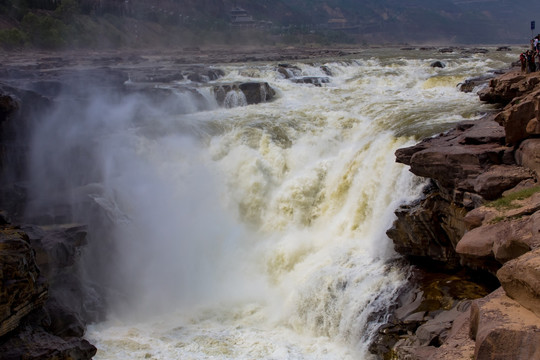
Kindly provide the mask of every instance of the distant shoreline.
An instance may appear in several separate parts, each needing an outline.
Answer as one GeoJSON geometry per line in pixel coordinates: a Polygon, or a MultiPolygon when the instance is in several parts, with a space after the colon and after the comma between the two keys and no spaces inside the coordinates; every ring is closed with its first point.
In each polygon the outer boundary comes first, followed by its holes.
{"type": "MultiPolygon", "coordinates": [[[[456,52],[487,49],[494,51],[502,47],[507,47],[514,51],[518,48],[526,49],[528,45],[510,45],[506,44],[496,45],[411,45],[407,44],[393,45],[376,45],[284,46],[216,46],[165,48],[161,47],[151,48],[86,49],[49,50],[25,49],[0,52],[0,62],[2,67],[9,66],[28,66],[61,61],[70,63],[74,66],[113,66],[119,63],[147,61],[163,62],[164,59],[179,65],[196,65],[201,64],[212,65],[232,63],[259,62],[275,62],[296,60],[300,61],[351,56],[362,53],[371,49],[395,49],[403,51],[438,51],[442,53],[444,49],[450,49],[456,52]]],[[[63,67],[67,66],[64,62],[63,67]]]]}

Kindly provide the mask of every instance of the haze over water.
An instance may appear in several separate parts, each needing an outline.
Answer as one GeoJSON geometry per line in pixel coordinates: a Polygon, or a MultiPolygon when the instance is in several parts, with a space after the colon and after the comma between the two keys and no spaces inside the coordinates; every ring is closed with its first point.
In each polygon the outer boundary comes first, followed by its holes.
{"type": "MultiPolygon", "coordinates": [[[[391,226],[397,206],[418,197],[425,181],[414,177],[405,166],[395,163],[395,150],[450,128],[457,121],[479,118],[489,107],[480,103],[476,94],[460,92],[456,85],[464,80],[497,69],[508,67],[519,51],[468,55],[389,49],[369,49],[354,58],[288,63],[298,68],[302,76],[328,76],[320,66],[325,65],[332,75],[322,87],[291,82],[277,71],[277,63],[254,63],[218,66],[226,75],[215,83],[265,81],[278,92],[274,102],[245,106],[240,94],[231,94],[228,108],[218,106],[209,89],[199,89],[206,99],[202,110],[188,94],[178,99],[184,111],[177,115],[156,107],[139,117],[136,99],[128,98],[118,102],[96,94],[77,112],[75,124],[63,108],[38,130],[47,135],[47,143],[35,143],[36,162],[61,161],[74,144],[89,155],[82,171],[90,180],[84,190],[107,215],[111,249],[91,247],[84,255],[90,283],[103,281],[109,292],[107,320],[91,326],[86,337],[99,348],[96,359],[371,359],[367,347],[381,317],[371,315],[384,313],[406,281],[407,270],[391,264],[396,255],[385,231],[391,226]],[[40,157],[51,143],[56,147],[51,160],[40,157]],[[443,69],[429,67],[437,58],[447,65],[443,69]]],[[[67,176],[60,165],[53,169],[57,177],[67,176]]]]}

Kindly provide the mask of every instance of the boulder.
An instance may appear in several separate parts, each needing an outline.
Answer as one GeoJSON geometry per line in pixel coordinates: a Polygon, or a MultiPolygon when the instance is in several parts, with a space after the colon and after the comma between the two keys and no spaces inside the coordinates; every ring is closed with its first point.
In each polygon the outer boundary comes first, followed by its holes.
{"type": "Polygon", "coordinates": [[[534,124],[534,120],[538,118],[540,103],[540,91],[536,91],[513,101],[502,110],[495,118],[496,121],[503,126],[505,131],[507,144],[519,144],[519,142],[538,132],[534,124]]]}
{"type": "Polygon", "coordinates": [[[522,74],[518,71],[512,71],[491,80],[488,87],[478,92],[481,101],[485,101],[489,103],[497,103],[505,105],[509,103],[516,98],[533,91],[540,80],[540,75],[536,73],[526,74],[528,75],[522,74]]]}
{"type": "Polygon", "coordinates": [[[535,172],[536,176],[540,178],[540,139],[536,138],[532,138],[523,141],[518,148],[515,153],[516,163],[521,166],[528,168],[535,172]]]}
{"type": "Polygon", "coordinates": [[[533,179],[533,175],[529,170],[522,167],[519,167],[507,165],[495,165],[490,167],[485,171],[477,176],[471,183],[473,186],[474,192],[480,195],[487,200],[494,200],[500,197],[504,191],[513,188],[524,180],[533,179]]]}
{"type": "Polygon", "coordinates": [[[462,219],[466,213],[465,209],[447,201],[436,191],[427,195],[423,200],[414,204],[401,206],[395,213],[397,217],[387,234],[393,241],[395,250],[399,253],[406,256],[415,262],[435,261],[450,269],[459,266],[459,257],[454,250],[455,244],[463,235],[465,228],[462,219]]]}
{"type": "Polygon", "coordinates": [[[307,76],[303,77],[299,77],[293,78],[290,80],[296,83],[307,84],[311,84],[319,87],[323,84],[329,83],[330,79],[327,77],[310,76],[307,76]]]}
{"type": "Polygon", "coordinates": [[[458,84],[460,91],[467,93],[471,92],[475,89],[481,86],[484,86],[488,84],[489,80],[495,77],[495,74],[491,73],[477,77],[469,79],[467,79],[462,83],[458,84]]]}
{"type": "Polygon", "coordinates": [[[445,47],[447,48],[442,48],[438,50],[441,53],[452,53],[457,49],[453,47],[445,47]]]}
{"type": "Polygon", "coordinates": [[[266,82],[249,82],[247,83],[223,84],[213,86],[213,92],[218,104],[230,107],[226,103],[228,94],[232,92],[236,93],[241,92],[241,96],[245,97],[245,103],[242,105],[248,105],[262,103],[272,100],[276,93],[274,89],[266,82]]]}
{"type": "Polygon", "coordinates": [[[468,312],[470,305],[470,301],[466,301],[455,306],[450,310],[441,312],[432,319],[429,320],[418,328],[416,332],[416,336],[421,346],[434,346],[438,347],[444,343],[448,337],[453,323],[457,317],[466,312],[468,312]]]}
{"type": "Polygon", "coordinates": [[[430,67],[437,68],[445,68],[446,66],[443,62],[439,61],[435,61],[430,64],[430,67]]]}
{"type": "Polygon", "coordinates": [[[246,100],[248,104],[255,104],[267,102],[271,100],[276,94],[273,88],[266,82],[249,82],[245,83],[241,83],[238,88],[245,94],[246,100]]]}
{"type": "Polygon", "coordinates": [[[497,271],[501,264],[518,257],[531,250],[534,245],[532,241],[531,229],[532,223],[530,217],[523,217],[525,218],[510,219],[478,227],[467,232],[458,243],[456,247],[456,252],[462,256],[462,261],[468,265],[475,268],[481,268],[493,272],[497,271]]]}
{"type": "Polygon", "coordinates": [[[504,289],[500,288],[487,297],[473,301],[471,308],[471,315],[470,336],[475,342],[475,359],[479,360],[508,359],[521,360],[540,359],[540,318],[506,295],[504,289]]]}
{"type": "Polygon", "coordinates": [[[540,249],[536,249],[506,263],[496,274],[499,279],[503,288],[507,295],[540,317],[540,249]]]}
{"type": "Polygon", "coordinates": [[[220,69],[212,68],[207,68],[209,69],[199,70],[200,71],[192,70],[185,73],[184,74],[185,77],[194,82],[204,83],[216,80],[225,75],[224,71],[220,69]]]}
{"type": "Polygon", "coordinates": [[[301,75],[302,72],[300,68],[293,66],[289,64],[279,64],[277,70],[279,73],[285,77],[285,79],[289,79],[294,78],[301,75]]]}
{"type": "Polygon", "coordinates": [[[24,326],[12,336],[0,343],[0,350],[1,358],[7,360],[23,359],[28,360],[41,360],[45,359],[64,360],[91,360],[98,350],[86,340],[74,337],[63,338],[50,334],[39,327],[24,326]]]}
{"type": "Polygon", "coordinates": [[[526,130],[527,134],[534,135],[540,135],[540,121],[536,118],[532,118],[529,122],[526,127],[526,130]]]}
{"type": "Polygon", "coordinates": [[[443,344],[433,352],[429,358],[429,360],[450,360],[448,359],[457,360],[468,360],[474,358],[474,352],[475,342],[469,337],[470,319],[470,311],[463,311],[452,321],[452,326],[443,344]]]}

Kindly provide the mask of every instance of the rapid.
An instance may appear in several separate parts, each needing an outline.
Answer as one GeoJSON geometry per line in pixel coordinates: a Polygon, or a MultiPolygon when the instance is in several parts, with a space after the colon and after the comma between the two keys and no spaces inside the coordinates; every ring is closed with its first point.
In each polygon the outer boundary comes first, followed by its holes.
{"type": "Polygon", "coordinates": [[[217,65],[226,75],[210,83],[263,81],[277,91],[274,101],[248,106],[240,93],[229,94],[225,106],[219,106],[208,87],[197,89],[206,102],[195,105],[190,94],[179,96],[180,113],[149,105],[142,113],[137,98],[112,99],[100,93],[91,94],[84,106],[60,108],[40,125],[33,147],[33,180],[40,194],[53,194],[60,185],[70,189],[75,206],[79,196],[90,197],[103,214],[103,229],[90,228],[88,249],[81,255],[85,266],[81,269],[90,290],[106,294],[107,312],[101,321],[91,325],[85,337],[98,348],[97,359],[373,359],[367,348],[386,312],[407,280],[407,269],[392,261],[398,257],[385,232],[393,224],[395,208],[418,197],[426,181],[413,176],[405,166],[395,163],[394,150],[449,129],[455,122],[480,118],[491,107],[480,102],[476,93],[460,92],[457,84],[490,71],[508,67],[517,54],[491,50],[483,55],[388,49],[365,49],[347,58],[289,62],[298,75],[329,79],[320,86],[292,82],[276,70],[278,63],[262,62],[217,65]],[[74,150],[85,155],[85,164],[69,162],[74,150]],[[436,59],[447,65],[443,69],[429,66],[436,59]]]}

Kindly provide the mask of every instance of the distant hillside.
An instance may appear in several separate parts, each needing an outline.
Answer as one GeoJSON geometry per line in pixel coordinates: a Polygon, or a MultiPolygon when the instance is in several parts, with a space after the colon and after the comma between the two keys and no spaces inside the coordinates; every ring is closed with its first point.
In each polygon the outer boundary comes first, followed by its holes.
{"type": "Polygon", "coordinates": [[[0,43],[7,47],[18,47],[27,45],[56,48],[66,46],[111,46],[183,45],[192,45],[208,43],[285,42],[340,42],[412,44],[425,43],[457,44],[478,43],[526,43],[531,36],[530,21],[535,20],[532,14],[540,14],[540,2],[519,0],[326,0],[70,0],[0,0],[0,43]],[[230,10],[236,6],[246,10],[252,27],[248,29],[231,26],[230,10]]]}

